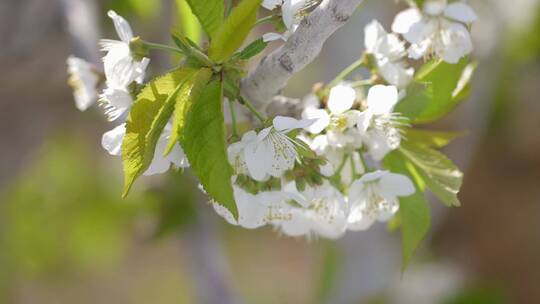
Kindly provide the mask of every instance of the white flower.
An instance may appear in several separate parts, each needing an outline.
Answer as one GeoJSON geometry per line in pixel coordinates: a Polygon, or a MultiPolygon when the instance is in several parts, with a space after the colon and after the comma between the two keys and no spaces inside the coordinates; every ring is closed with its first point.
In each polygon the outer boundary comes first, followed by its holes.
{"type": "MultiPolygon", "coordinates": [[[[164,173],[169,169],[171,164],[173,164],[180,168],[185,168],[189,167],[189,162],[184,152],[178,143],[177,143],[168,155],[164,157],[164,153],[168,145],[169,139],[172,129],[171,125],[168,123],[157,142],[154,157],[148,169],[144,173],[144,175],[152,175],[164,173]]],[[[122,143],[126,132],[126,124],[124,123],[103,134],[102,143],[103,148],[111,155],[116,156],[120,156],[121,154],[122,143]]]]}
{"type": "Polygon", "coordinates": [[[263,35],[263,41],[268,42],[278,40],[282,40],[286,41],[290,36],[297,28],[303,18],[302,12],[307,8],[312,5],[313,1],[309,0],[263,0],[262,6],[267,9],[272,10],[281,5],[281,12],[284,24],[287,29],[285,33],[281,34],[273,33],[268,33],[263,35]]]}
{"type": "Polygon", "coordinates": [[[364,230],[370,227],[376,221],[388,221],[398,211],[399,207],[398,196],[409,196],[415,192],[415,187],[407,176],[391,173],[388,171],[375,171],[364,175],[359,179],[353,182],[349,191],[349,198],[350,211],[347,218],[348,224],[348,228],[352,230],[364,230]]]}
{"type": "Polygon", "coordinates": [[[321,186],[315,187],[307,187],[305,191],[298,191],[294,181],[286,185],[283,190],[286,195],[298,205],[290,204],[290,209],[286,212],[287,216],[280,220],[274,220],[273,222],[284,234],[289,236],[316,235],[334,239],[343,235],[347,228],[347,219],[348,207],[344,196],[336,189],[327,183],[321,186]]]}
{"type": "Polygon", "coordinates": [[[357,126],[362,135],[362,142],[366,145],[371,156],[376,160],[380,160],[389,152],[398,148],[401,142],[401,132],[400,127],[405,125],[404,118],[398,114],[393,112],[394,107],[398,101],[398,90],[393,86],[375,85],[369,89],[367,100],[367,110],[361,113],[358,118],[358,122],[357,126]]]}
{"type": "Polygon", "coordinates": [[[314,123],[303,129],[313,134],[319,134],[329,126],[331,122],[331,118],[337,119],[344,118],[347,120],[347,115],[341,115],[351,109],[356,99],[356,91],[349,85],[345,83],[341,83],[329,89],[330,90],[327,102],[327,107],[330,113],[324,109],[320,109],[318,101],[316,103],[312,101],[312,95],[308,96],[309,99],[302,113],[302,119],[310,119],[314,120],[314,123]]]}
{"type": "Polygon", "coordinates": [[[397,33],[403,34],[405,39],[411,43],[409,50],[409,57],[416,59],[433,54],[447,62],[453,64],[458,62],[460,58],[471,53],[473,48],[470,34],[466,26],[476,20],[477,16],[472,8],[463,2],[455,2],[448,4],[446,0],[427,0],[424,4],[421,12],[418,8],[411,8],[399,13],[396,17],[392,26],[392,30],[397,33]]]}
{"type": "Polygon", "coordinates": [[[134,38],[132,30],[127,21],[113,11],[109,11],[108,16],[112,18],[118,35],[121,40],[101,40],[100,43],[103,51],[107,52],[103,59],[107,87],[103,92],[100,97],[105,107],[107,115],[111,121],[115,120],[125,114],[130,108],[133,101],[129,87],[131,83],[135,82],[142,83],[146,69],[149,63],[149,58],[144,58],[140,60],[134,57],[130,48],[130,42],[134,38]]]}
{"type": "Polygon", "coordinates": [[[238,220],[235,219],[229,210],[216,202],[212,203],[214,210],[228,222],[233,225],[240,226],[249,229],[255,229],[263,226],[275,219],[278,216],[282,214],[283,199],[284,197],[282,191],[276,191],[260,192],[254,195],[249,193],[234,184],[233,189],[234,197],[238,211],[238,220]]]}
{"type": "Polygon", "coordinates": [[[73,89],[76,106],[80,111],[85,111],[98,100],[98,86],[100,81],[100,77],[94,65],[82,59],[71,56],[67,59],[69,78],[68,83],[73,89]]]}
{"type": "Polygon", "coordinates": [[[298,120],[288,117],[278,116],[273,119],[273,126],[264,129],[256,135],[253,131],[245,134],[240,142],[232,145],[229,149],[229,159],[234,167],[242,173],[245,171],[254,179],[258,181],[266,181],[270,176],[277,177],[281,177],[285,171],[292,169],[298,157],[297,146],[297,142],[286,134],[294,130],[306,127],[314,122],[311,120],[298,120]]]}
{"type": "Polygon", "coordinates": [[[404,42],[400,41],[396,34],[388,34],[379,22],[375,20],[365,27],[365,44],[366,52],[371,54],[374,56],[380,74],[388,83],[401,89],[406,87],[412,79],[414,72],[414,68],[407,68],[403,59],[406,54],[404,42]]]}

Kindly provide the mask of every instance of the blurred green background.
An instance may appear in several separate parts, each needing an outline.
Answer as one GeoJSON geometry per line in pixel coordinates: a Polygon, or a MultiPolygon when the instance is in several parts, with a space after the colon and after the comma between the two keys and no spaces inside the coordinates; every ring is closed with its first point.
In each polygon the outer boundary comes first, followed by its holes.
{"type": "MultiPolygon", "coordinates": [[[[108,156],[100,147],[100,135],[110,128],[97,107],[83,113],[76,111],[67,81],[65,60],[71,53],[98,63],[97,38],[115,36],[110,21],[104,17],[108,8],[128,17],[135,31],[147,40],[167,43],[170,28],[182,29],[193,38],[200,34],[197,26],[186,21],[185,3],[171,0],[1,0],[0,5],[0,130],[0,303],[20,304],[105,303],[346,303],[540,303],[540,77],[540,0],[470,0],[480,17],[473,30],[479,66],[471,98],[433,129],[469,131],[446,151],[465,171],[465,184],[461,194],[462,208],[448,210],[433,201],[434,228],[405,274],[400,273],[399,237],[381,225],[365,233],[349,234],[339,242],[285,238],[269,228],[250,231],[233,227],[214,214],[189,173],[175,172],[142,180],[127,200],[121,199],[121,166],[119,160],[108,156]]],[[[399,7],[393,0],[366,0],[361,11],[329,40],[320,58],[292,80],[286,93],[300,98],[315,82],[329,80],[362,52],[363,26],[376,17],[388,28],[399,7]]],[[[174,58],[153,56],[152,73],[165,70],[174,58]]]]}

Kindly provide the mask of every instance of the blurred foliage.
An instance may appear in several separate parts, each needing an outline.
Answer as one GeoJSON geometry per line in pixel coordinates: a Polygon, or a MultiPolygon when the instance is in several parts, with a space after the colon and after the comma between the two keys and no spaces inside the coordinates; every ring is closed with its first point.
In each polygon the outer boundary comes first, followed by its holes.
{"type": "Polygon", "coordinates": [[[130,15],[134,14],[144,19],[148,19],[156,16],[161,8],[161,0],[110,0],[107,4],[102,6],[108,10],[110,9],[115,10],[118,14],[123,15],[130,15]]]}
{"type": "Polygon", "coordinates": [[[503,59],[496,84],[493,87],[495,91],[495,95],[490,114],[490,123],[489,130],[492,135],[497,135],[499,131],[503,130],[509,120],[512,116],[512,112],[517,94],[518,85],[522,77],[526,77],[523,72],[524,68],[538,63],[540,56],[540,19],[540,3],[536,5],[535,17],[527,31],[515,33],[510,33],[507,37],[506,49],[503,49],[503,59]]]}
{"type": "Polygon", "coordinates": [[[192,12],[186,0],[176,0],[176,10],[177,14],[176,19],[176,25],[179,30],[181,30],[182,34],[199,45],[202,41],[202,29],[196,17],[192,12]]]}
{"type": "Polygon", "coordinates": [[[321,261],[321,269],[319,281],[319,285],[317,291],[317,299],[322,303],[327,303],[327,302],[331,295],[331,293],[335,288],[337,283],[337,279],[341,269],[340,269],[343,265],[343,254],[338,246],[335,242],[331,241],[322,241],[321,248],[323,255],[321,261]]]}
{"type": "Polygon", "coordinates": [[[119,191],[122,183],[119,173],[100,165],[92,156],[96,151],[83,145],[73,136],[60,136],[48,141],[35,155],[35,160],[28,163],[26,168],[0,195],[0,270],[0,303],[11,286],[19,281],[38,279],[59,279],[110,268],[122,258],[131,244],[136,226],[141,222],[149,222],[153,224],[147,234],[161,237],[177,231],[193,220],[194,183],[180,173],[172,172],[165,182],[145,193],[137,192],[126,200],[121,199],[119,191]]]}
{"type": "Polygon", "coordinates": [[[14,278],[29,279],[43,275],[59,276],[109,265],[117,261],[126,247],[134,216],[145,209],[140,200],[135,198],[125,201],[119,200],[117,177],[105,171],[96,170],[87,151],[92,151],[70,140],[57,138],[48,142],[37,154],[39,160],[28,164],[28,170],[15,179],[2,197],[0,208],[0,245],[3,254],[0,258],[0,276],[9,277],[12,282],[14,278]]]}
{"type": "Polygon", "coordinates": [[[491,287],[487,287],[479,285],[475,285],[465,289],[461,291],[444,303],[445,304],[506,304],[510,303],[506,298],[501,290],[496,288],[491,287]]]}

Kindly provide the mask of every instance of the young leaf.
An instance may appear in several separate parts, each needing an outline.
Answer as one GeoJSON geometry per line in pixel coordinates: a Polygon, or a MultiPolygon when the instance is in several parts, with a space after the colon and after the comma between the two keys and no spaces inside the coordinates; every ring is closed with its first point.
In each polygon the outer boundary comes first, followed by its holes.
{"type": "Polygon", "coordinates": [[[146,85],[138,96],[131,110],[128,118],[126,122],[126,132],[122,146],[122,158],[125,178],[124,197],[127,195],[133,183],[149,166],[153,158],[156,144],[164,128],[173,112],[176,97],[185,81],[194,74],[197,70],[189,69],[179,69],[155,80],[146,85]]]}
{"type": "Polygon", "coordinates": [[[231,179],[233,171],[228,161],[226,144],[223,105],[223,90],[222,83],[217,80],[213,80],[207,85],[197,100],[193,100],[185,124],[180,140],[190,162],[191,166],[208,195],[231,212],[236,219],[238,216],[238,211],[234,200],[231,179]]]}
{"type": "Polygon", "coordinates": [[[187,0],[187,2],[191,8],[192,12],[199,20],[203,28],[209,37],[213,39],[223,22],[224,16],[224,0],[187,0]]]}
{"type": "MultiPolygon", "coordinates": [[[[422,192],[422,187],[415,183],[416,191],[413,195],[406,197],[400,197],[399,221],[401,229],[402,245],[402,252],[403,262],[402,269],[405,270],[412,258],[415,251],[428,232],[431,224],[431,213],[429,205],[422,192]]],[[[408,160],[401,154],[399,149],[388,154],[384,160],[384,167],[392,172],[411,176],[408,164],[408,160]]]]}
{"type": "Polygon", "coordinates": [[[257,12],[262,0],[242,0],[233,10],[223,25],[214,36],[209,48],[209,57],[216,62],[220,62],[227,59],[241,46],[256,22],[257,12]]]}
{"type": "Polygon", "coordinates": [[[419,8],[422,8],[425,1],[426,0],[414,0],[414,1],[419,8]]]}
{"type": "Polygon", "coordinates": [[[193,101],[197,100],[202,92],[202,91],[207,84],[212,74],[211,69],[203,68],[198,71],[194,76],[188,79],[179,92],[175,102],[173,123],[173,127],[165,153],[168,154],[173,149],[179,138],[182,135],[185,125],[187,113],[193,104],[193,101]]]}
{"type": "Polygon", "coordinates": [[[240,52],[236,54],[235,53],[235,58],[237,58],[241,60],[247,60],[259,54],[260,53],[267,47],[268,43],[266,42],[261,38],[254,41],[247,46],[240,52]]]}
{"type": "Polygon", "coordinates": [[[183,33],[186,37],[195,42],[200,43],[201,41],[202,31],[196,16],[193,13],[186,0],[176,0],[177,12],[179,18],[178,22],[183,33]]]}
{"type": "Polygon", "coordinates": [[[450,142],[459,137],[463,135],[463,133],[457,132],[449,132],[431,131],[415,129],[407,129],[405,137],[407,141],[415,144],[419,144],[435,148],[441,148],[447,146],[450,142]]]}
{"type": "Polygon", "coordinates": [[[463,173],[443,154],[436,150],[424,145],[418,145],[407,141],[402,143],[399,152],[409,161],[413,164],[423,178],[428,188],[443,202],[449,206],[459,206],[460,204],[457,195],[462,185],[463,173]]]}
{"type": "Polygon", "coordinates": [[[411,119],[411,123],[418,124],[429,123],[439,119],[449,113],[463,99],[454,98],[454,92],[457,88],[465,68],[467,67],[468,58],[464,58],[456,64],[450,64],[443,61],[439,61],[431,62],[423,66],[416,76],[415,81],[411,87],[407,95],[396,107],[396,111],[411,119]]]}
{"type": "Polygon", "coordinates": [[[431,223],[431,213],[429,204],[423,194],[417,190],[417,192],[410,196],[400,198],[400,206],[399,213],[401,222],[402,252],[403,263],[402,268],[404,270],[410,262],[416,250],[429,231],[431,223]]]}

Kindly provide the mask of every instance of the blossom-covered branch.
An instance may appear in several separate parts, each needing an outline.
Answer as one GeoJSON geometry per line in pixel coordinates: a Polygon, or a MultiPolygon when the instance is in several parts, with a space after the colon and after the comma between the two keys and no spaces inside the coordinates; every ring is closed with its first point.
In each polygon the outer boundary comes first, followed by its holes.
{"type": "Polygon", "coordinates": [[[285,86],[290,78],[297,72],[301,70],[318,56],[326,40],[338,29],[345,24],[350,17],[363,0],[324,0],[311,14],[302,21],[297,29],[288,39],[284,45],[264,58],[259,64],[256,69],[247,76],[242,82],[242,93],[258,107],[262,108],[270,102],[272,98],[285,86]]]}

